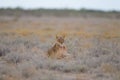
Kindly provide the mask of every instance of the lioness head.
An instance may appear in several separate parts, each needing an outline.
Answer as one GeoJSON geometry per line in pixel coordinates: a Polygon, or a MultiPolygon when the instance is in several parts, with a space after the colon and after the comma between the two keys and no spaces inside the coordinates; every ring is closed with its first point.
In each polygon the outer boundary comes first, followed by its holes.
{"type": "Polygon", "coordinates": [[[63,44],[64,43],[65,35],[56,35],[56,38],[59,43],[63,44]]]}

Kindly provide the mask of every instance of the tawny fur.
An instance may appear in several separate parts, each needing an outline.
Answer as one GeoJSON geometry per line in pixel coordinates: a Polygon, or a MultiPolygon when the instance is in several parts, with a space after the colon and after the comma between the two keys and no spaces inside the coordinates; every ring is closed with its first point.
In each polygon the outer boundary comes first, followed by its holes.
{"type": "Polygon", "coordinates": [[[52,48],[48,50],[48,57],[59,59],[65,58],[70,55],[67,53],[66,45],[65,47],[64,40],[65,36],[56,36],[57,41],[52,48]]]}

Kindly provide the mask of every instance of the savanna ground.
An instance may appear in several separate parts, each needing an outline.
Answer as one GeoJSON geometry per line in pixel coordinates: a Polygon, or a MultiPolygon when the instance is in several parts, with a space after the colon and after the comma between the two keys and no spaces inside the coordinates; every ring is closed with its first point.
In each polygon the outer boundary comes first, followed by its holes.
{"type": "Polygon", "coordinates": [[[120,20],[119,18],[99,17],[93,17],[87,16],[89,17],[78,16],[80,17],[72,16],[63,17],[51,16],[42,16],[24,15],[17,17],[19,16],[14,15],[10,16],[11,15],[1,15],[0,18],[0,80],[120,80],[120,20]],[[71,59],[66,60],[64,59],[60,60],[52,59],[46,57],[46,53],[49,48],[53,46],[55,39],[56,34],[62,34],[66,35],[66,38],[65,43],[68,49],[68,53],[72,55],[74,57],[71,59]]]}

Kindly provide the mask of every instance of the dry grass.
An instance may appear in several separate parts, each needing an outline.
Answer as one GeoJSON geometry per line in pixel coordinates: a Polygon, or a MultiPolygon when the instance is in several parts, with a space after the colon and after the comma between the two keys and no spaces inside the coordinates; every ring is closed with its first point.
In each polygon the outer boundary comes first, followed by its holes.
{"type": "Polygon", "coordinates": [[[114,20],[94,18],[88,19],[84,18],[80,19],[76,18],[50,18],[52,19],[41,17],[43,18],[36,18],[36,17],[29,20],[29,19],[21,17],[21,18],[16,21],[16,22],[11,19],[7,21],[1,22],[0,23],[0,76],[0,80],[54,80],[89,80],[119,80],[120,78],[118,73],[120,73],[120,34],[119,27],[118,27],[120,24],[118,19],[114,19],[114,20]],[[51,59],[47,57],[46,56],[46,51],[52,46],[55,41],[55,38],[56,34],[62,34],[66,35],[66,39],[65,44],[67,45],[68,53],[72,55],[73,59],[66,60],[62,59],[62,60],[51,59]],[[28,22],[32,22],[29,25],[28,22]],[[50,20],[53,19],[53,21],[50,20]]]}
{"type": "Polygon", "coordinates": [[[102,64],[101,69],[102,67],[102,70],[106,73],[115,73],[117,71],[113,68],[115,67],[111,65],[106,63],[107,64],[102,64]]]}

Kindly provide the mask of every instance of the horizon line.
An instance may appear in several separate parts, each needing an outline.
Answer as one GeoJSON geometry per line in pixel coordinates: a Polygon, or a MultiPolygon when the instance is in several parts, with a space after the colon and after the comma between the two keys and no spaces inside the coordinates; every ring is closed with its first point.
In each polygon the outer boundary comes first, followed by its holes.
{"type": "Polygon", "coordinates": [[[42,9],[55,10],[73,10],[78,11],[83,9],[84,10],[88,10],[99,11],[108,12],[115,11],[116,12],[120,12],[120,10],[112,9],[107,10],[99,9],[85,8],[84,7],[76,9],[74,8],[67,8],[69,7],[61,8],[47,8],[43,7],[35,8],[25,8],[17,6],[18,7],[0,7],[0,9],[15,9],[19,8],[17,9],[28,10],[35,10],[42,9]]]}

